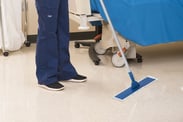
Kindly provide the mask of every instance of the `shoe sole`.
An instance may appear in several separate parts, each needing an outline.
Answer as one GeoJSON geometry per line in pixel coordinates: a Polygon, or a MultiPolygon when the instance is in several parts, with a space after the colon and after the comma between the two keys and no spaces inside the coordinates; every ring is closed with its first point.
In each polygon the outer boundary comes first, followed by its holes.
{"type": "Polygon", "coordinates": [[[86,79],[80,80],[70,79],[69,80],[61,81],[64,82],[68,82],[79,83],[86,82],[88,80],[86,79]]]}
{"type": "Polygon", "coordinates": [[[48,87],[44,85],[37,85],[40,87],[50,91],[60,91],[64,89],[64,87],[60,88],[57,89],[48,87]]]}

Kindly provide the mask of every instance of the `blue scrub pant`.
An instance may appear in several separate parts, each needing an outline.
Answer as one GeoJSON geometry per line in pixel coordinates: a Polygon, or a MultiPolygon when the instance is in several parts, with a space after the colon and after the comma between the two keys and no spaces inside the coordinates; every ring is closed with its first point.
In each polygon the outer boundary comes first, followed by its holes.
{"type": "Polygon", "coordinates": [[[36,5],[38,16],[38,26],[39,24],[38,31],[37,45],[36,52],[36,74],[38,81],[39,84],[43,84],[47,85],[62,80],[67,80],[72,78],[77,75],[77,72],[73,66],[70,61],[69,48],[69,27],[68,6],[68,0],[36,0],[36,5]]]}

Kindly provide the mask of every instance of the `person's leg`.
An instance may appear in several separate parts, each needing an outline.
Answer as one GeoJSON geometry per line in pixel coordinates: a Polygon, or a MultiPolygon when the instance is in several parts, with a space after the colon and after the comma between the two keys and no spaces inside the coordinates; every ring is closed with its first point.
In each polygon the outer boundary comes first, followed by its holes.
{"type": "Polygon", "coordinates": [[[38,15],[38,22],[39,26],[38,31],[37,45],[36,52],[36,73],[39,85],[40,84],[42,84],[47,85],[58,81],[57,74],[58,76],[58,51],[57,47],[58,43],[57,38],[57,25],[59,2],[62,0],[36,0],[36,4],[38,15]]]}
{"type": "Polygon", "coordinates": [[[60,0],[59,10],[58,17],[58,41],[59,63],[59,80],[67,80],[71,78],[72,78],[77,75],[77,73],[75,69],[71,63],[70,61],[69,46],[69,25],[68,8],[68,0],[60,0]]]}
{"type": "Polygon", "coordinates": [[[58,39],[59,61],[59,73],[58,77],[60,81],[65,81],[65,80],[69,81],[78,82],[83,82],[87,80],[87,78],[85,76],[79,75],[74,67],[71,63],[70,61],[69,46],[69,24],[68,7],[68,0],[61,0],[60,3],[58,18],[58,39]]]}
{"type": "Polygon", "coordinates": [[[83,82],[87,80],[87,78],[85,76],[79,75],[74,67],[71,63],[70,61],[69,46],[69,24],[68,7],[68,0],[61,0],[60,3],[59,7],[58,20],[58,41],[59,59],[59,67],[58,71],[59,71],[58,79],[61,81],[66,81],[79,82],[83,82]]]}

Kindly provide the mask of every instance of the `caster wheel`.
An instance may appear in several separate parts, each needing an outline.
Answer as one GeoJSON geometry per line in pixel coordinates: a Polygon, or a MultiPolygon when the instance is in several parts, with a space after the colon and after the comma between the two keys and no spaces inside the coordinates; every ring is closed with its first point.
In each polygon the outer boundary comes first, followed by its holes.
{"type": "Polygon", "coordinates": [[[138,58],[140,59],[137,59],[137,63],[142,63],[143,62],[142,58],[138,58]]]}
{"type": "Polygon", "coordinates": [[[8,56],[10,54],[7,52],[3,52],[3,53],[4,56],[8,56]]]}
{"type": "Polygon", "coordinates": [[[94,61],[95,66],[96,65],[99,65],[99,61],[94,61]]]}
{"type": "Polygon", "coordinates": [[[125,66],[125,63],[123,59],[122,60],[122,56],[121,58],[117,53],[113,55],[112,58],[112,63],[114,66],[119,68],[125,66]]]}
{"type": "Polygon", "coordinates": [[[80,48],[80,44],[79,43],[75,43],[74,47],[75,45],[75,48],[80,48]]]}
{"type": "Polygon", "coordinates": [[[30,47],[31,43],[29,42],[25,42],[26,47],[30,47]]]}
{"type": "Polygon", "coordinates": [[[99,43],[95,43],[94,48],[96,53],[100,55],[102,55],[106,53],[106,49],[102,48],[101,44],[98,42],[99,43]]]}
{"type": "Polygon", "coordinates": [[[137,63],[142,63],[143,61],[142,56],[138,54],[136,55],[137,63]]]}

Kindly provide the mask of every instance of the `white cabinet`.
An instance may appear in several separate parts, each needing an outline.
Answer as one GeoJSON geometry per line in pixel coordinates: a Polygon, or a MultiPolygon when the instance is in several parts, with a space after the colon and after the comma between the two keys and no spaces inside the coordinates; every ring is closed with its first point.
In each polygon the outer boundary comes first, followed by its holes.
{"type": "Polygon", "coordinates": [[[38,18],[35,5],[35,1],[33,0],[27,0],[28,4],[27,19],[28,17],[28,35],[36,35],[37,34],[38,22],[37,23],[38,19],[38,18]]]}

